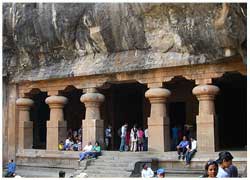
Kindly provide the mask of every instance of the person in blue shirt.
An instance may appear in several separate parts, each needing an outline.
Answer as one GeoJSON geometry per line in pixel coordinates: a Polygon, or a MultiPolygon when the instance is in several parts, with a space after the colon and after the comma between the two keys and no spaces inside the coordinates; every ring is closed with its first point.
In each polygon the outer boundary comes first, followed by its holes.
{"type": "Polygon", "coordinates": [[[189,141],[187,140],[186,136],[183,136],[183,140],[178,144],[180,145],[177,145],[176,150],[177,148],[178,158],[179,160],[181,157],[181,155],[183,160],[184,160],[186,151],[187,151],[187,146],[189,145],[189,141]]]}
{"type": "Polygon", "coordinates": [[[5,177],[14,177],[15,176],[16,164],[16,163],[12,161],[14,160],[10,160],[8,164],[7,165],[7,175],[6,173],[5,177]]]}

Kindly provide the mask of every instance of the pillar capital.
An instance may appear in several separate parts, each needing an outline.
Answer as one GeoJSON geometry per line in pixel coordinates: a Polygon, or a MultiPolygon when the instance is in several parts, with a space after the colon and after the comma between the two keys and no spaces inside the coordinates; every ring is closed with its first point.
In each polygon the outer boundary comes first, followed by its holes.
{"type": "Polygon", "coordinates": [[[20,110],[24,110],[28,111],[30,108],[34,103],[35,102],[31,99],[27,98],[20,98],[16,100],[16,104],[17,106],[20,110]]]}
{"type": "Polygon", "coordinates": [[[171,93],[169,90],[162,88],[150,88],[147,92],[146,90],[145,97],[149,99],[151,103],[165,103],[167,98],[168,97],[172,94],[171,93]]]}
{"type": "Polygon", "coordinates": [[[104,95],[103,95],[99,93],[93,92],[89,92],[81,96],[80,101],[84,103],[86,107],[99,107],[102,102],[104,102],[105,99],[104,95]]]}
{"type": "Polygon", "coordinates": [[[196,95],[199,101],[202,100],[213,100],[216,94],[217,95],[219,91],[219,88],[217,86],[213,85],[199,85],[195,87],[192,91],[193,94],[196,95]]]}
{"type": "Polygon", "coordinates": [[[64,106],[67,102],[68,101],[66,97],[62,96],[56,96],[52,95],[54,96],[47,97],[45,101],[46,103],[47,104],[48,104],[51,109],[53,109],[60,108],[60,109],[64,107],[64,106]]]}

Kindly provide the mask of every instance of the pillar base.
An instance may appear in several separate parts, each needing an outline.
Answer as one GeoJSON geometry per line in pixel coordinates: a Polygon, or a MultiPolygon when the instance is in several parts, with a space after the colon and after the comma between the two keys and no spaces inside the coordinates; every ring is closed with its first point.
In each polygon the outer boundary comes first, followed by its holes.
{"type": "Polygon", "coordinates": [[[47,121],[47,145],[46,149],[49,150],[58,150],[58,145],[60,142],[61,141],[65,142],[65,140],[67,137],[67,122],[65,121],[47,121]]]}
{"type": "Polygon", "coordinates": [[[170,131],[169,118],[163,117],[150,118],[152,117],[148,118],[148,133],[149,131],[148,147],[149,151],[157,151],[161,152],[170,151],[170,144],[171,146],[170,137],[170,131]]]}
{"type": "Polygon", "coordinates": [[[206,114],[208,115],[199,115],[196,117],[197,131],[197,150],[200,152],[215,152],[215,132],[214,119],[214,115],[206,114]]]}
{"type": "Polygon", "coordinates": [[[98,141],[102,147],[104,144],[104,122],[103,120],[93,119],[84,119],[86,120],[82,120],[82,133],[83,131],[82,138],[83,136],[82,141],[83,146],[84,146],[89,142],[95,143],[95,141],[98,141]]]}
{"type": "Polygon", "coordinates": [[[19,145],[19,149],[32,149],[33,143],[33,122],[31,121],[23,121],[19,122],[19,135],[18,139],[19,145]]]}

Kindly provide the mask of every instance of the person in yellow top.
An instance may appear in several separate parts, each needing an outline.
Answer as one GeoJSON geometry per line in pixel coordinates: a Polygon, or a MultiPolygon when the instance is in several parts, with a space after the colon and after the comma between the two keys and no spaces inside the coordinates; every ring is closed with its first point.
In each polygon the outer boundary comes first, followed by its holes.
{"type": "Polygon", "coordinates": [[[64,145],[62,140],[58,145],[58,149],[62,151],[63,149],[64,151],[64,145]]]}

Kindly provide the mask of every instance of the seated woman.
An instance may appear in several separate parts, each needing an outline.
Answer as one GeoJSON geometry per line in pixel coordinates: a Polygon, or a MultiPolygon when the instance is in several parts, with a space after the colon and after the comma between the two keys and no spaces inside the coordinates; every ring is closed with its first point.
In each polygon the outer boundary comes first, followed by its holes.
{"type": "Polygon", "coordinates": [[[93,149],[92,147],[91,151],[85,152],[80,153],[80,157],[79,161],[85,160],[84,159],[88,156],[92,156],[90,157],[98,158],[96,157],[101,155],[101,148],[98,141],[97,140],[94,147],[93,145],[93,149]]]}

